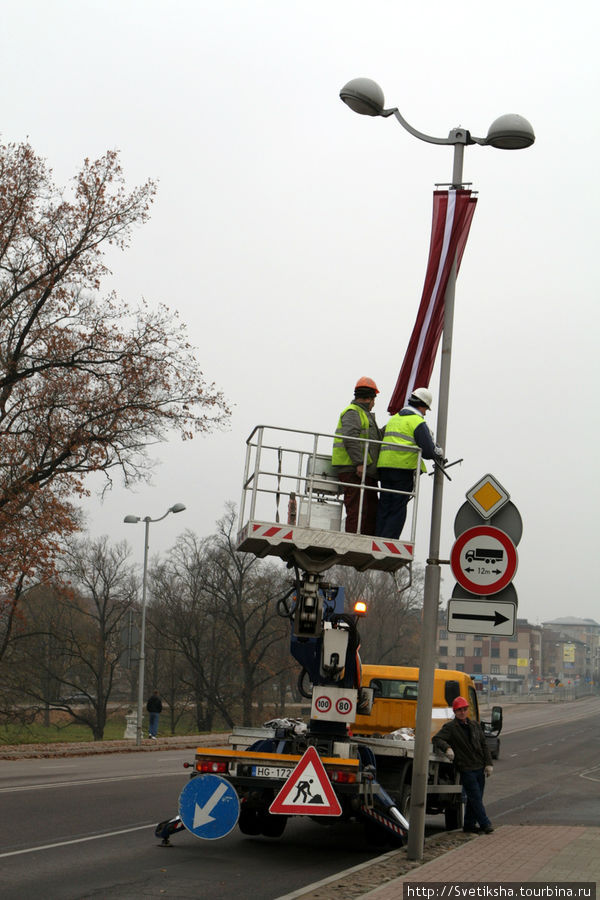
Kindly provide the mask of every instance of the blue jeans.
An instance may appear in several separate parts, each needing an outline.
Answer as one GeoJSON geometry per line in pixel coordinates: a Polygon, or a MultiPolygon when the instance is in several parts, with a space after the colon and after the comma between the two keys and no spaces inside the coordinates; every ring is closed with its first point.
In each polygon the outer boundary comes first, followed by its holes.
{"type": "Polygon", "coordinates": [[[485,776],[483,769],[464,771],[461,774],[461,783],[467,798],[464,819],[464,828],[474,828],[478,823],[482,828],[491,824],[484,807],[483,802],[483,797],[485,782],[485,776]]]}
{"type": "MultiPolygon", "coordinates": [[[[399,538],[406,519],[408,502],[411,498],[409,494],[390,494],[381,490],[377,510],[375,535],[381,537],[395,539],[399,538]]],[[[412,492],[414,484],[415,470],[389,467],[380,467],[378,473],[381,487],[401,491],[412,492]]]]}
{"type": "Polygon", "coordinates": [[[159,714],[158,712],[149,712],[149,735],[156,737],[158,732],[159,714]]]}

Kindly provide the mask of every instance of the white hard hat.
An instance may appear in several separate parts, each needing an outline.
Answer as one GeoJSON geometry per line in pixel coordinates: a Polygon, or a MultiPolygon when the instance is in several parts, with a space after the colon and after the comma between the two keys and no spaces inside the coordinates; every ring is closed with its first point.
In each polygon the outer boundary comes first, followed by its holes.
{"type": "Polygon", "coordinates": [[[410,400],[416,399],[422,402],[418,405],[424,405],[430,410],[433,400],[431,391],[427,388],[420,387],[413,390],[410,400]]]}

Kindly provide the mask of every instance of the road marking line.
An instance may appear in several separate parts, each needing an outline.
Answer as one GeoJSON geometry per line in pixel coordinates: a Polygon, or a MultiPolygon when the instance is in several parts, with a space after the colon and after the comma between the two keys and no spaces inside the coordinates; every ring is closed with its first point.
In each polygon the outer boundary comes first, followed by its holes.
{"type": "Polygon", "coordinates": [[[595,766],[590,769],[585,770],[579,773],[579,777],[585,778],[589,780],[596,781],[600,781],[600,766],[595,766]],[[593,776],[589,773],[596,773],[593,776]]]}
{"type": "Polygon", "coordinates": [[[546,793],[540,795],[527,802],[520,805],[496,814],[494,816],[494,820],[517,811],[520,811],[544,799],[553,795],[559,789],[554,787],[554,789],[546,793]]]}
{"type": "Polygon", "coordinates": [[[10,852],[0,853],[0,859],[8,857],[30,853],[62,847],[104,838],[111,837],[155,827],[154,823],[125,829],[64,841],[10,852]]]}
{"type": "Polygon", "coordinates": [[[0,794],[4,793],[35,790],[77,786],[93,784],[117,782],[127,780],[140,780],[148,778],[167,777],[181,777],[181,773],[176,772],[172,773],[150,773],[143,775],[133,775],[91,779],[77,781],[73,780],[66,782],[53,782],[0,788],[0,794]]]}

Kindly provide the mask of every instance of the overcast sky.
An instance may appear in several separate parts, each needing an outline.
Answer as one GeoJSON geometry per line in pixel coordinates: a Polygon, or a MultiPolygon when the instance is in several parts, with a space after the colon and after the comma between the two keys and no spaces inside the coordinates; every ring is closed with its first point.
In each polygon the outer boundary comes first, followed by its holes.
{"type": "MultiPolygon", "coordinates": [[[[459,124],[481,137],[500,114],[517,111],[532,123],[538,140],[530,150],[508,152],[475,146],[465,149],[464,177],[480,195],[457,287],[447,456],[464,460],[445,489],[442,557],[450,553],[453,519],[470,486],[491,471],[510,493],[525,522],[515,583],[521,616],[535,623],[566,614],[600,619],[597,582],[599,489],[598,336],[598,5],[583,1],[505,0],[503,4],[334,0],[3,0],[0,57],[2,92],[0,128],[4,141],[29,140],[65,185],[84,159],[118,148],[129,187],[155,176],[160,187],[150,223],[135,233],[130,251],[110,258],[114,276],[104,284],[129,301],[166,302],[186,322],[206,378],[220,386],[234,408],[229,430],[181,444],[178,439],[156,448],[155,484],[86,503],[90,532],[128,539],[142,562],[143,530],[121,522],[127,513],[157,517],[178,501],[188,509],[151,528],[151,554],[163,553],[185,527],[208,536],[228,501],[239,502],[245,439],[258,422],[331,433],[359,375],[370,375],[379,383],[378,420],[383,423],[420,299],[429,245],[432,188],[452,178],[452,149],[419,142],[392,120],[356,116],[338,100],[340,86],[355,76],[373,77],[414,128],[442,137],[459,124]]],[[[423,480],[416,559],[427,559],[431,479],[423,480]]],[[[442,591],[448,597],[455,581],[447,570],[442,591]]],[[[437,369],[430,387],[438,394],[437,369]]]]}

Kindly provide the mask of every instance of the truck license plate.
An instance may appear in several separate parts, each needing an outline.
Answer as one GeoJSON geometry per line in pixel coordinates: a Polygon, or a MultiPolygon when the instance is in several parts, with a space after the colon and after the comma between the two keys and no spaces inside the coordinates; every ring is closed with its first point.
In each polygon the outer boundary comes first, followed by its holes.
{"type": "Polygon", "coordinates": [[[254,776],[270,778],[276,778],[287,779],[293,770],[293,767],[279,766],[252,766],[252,775],[254,776]]]}

